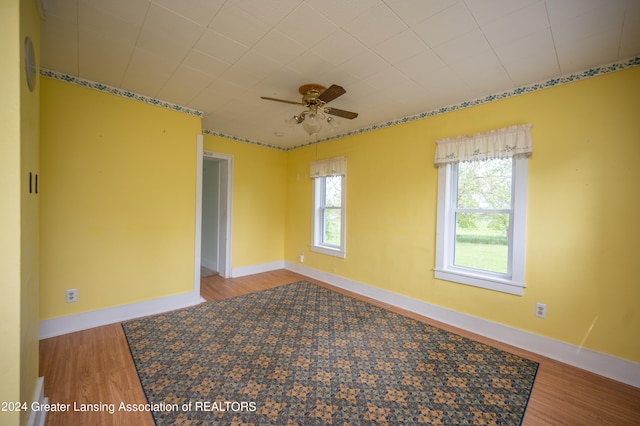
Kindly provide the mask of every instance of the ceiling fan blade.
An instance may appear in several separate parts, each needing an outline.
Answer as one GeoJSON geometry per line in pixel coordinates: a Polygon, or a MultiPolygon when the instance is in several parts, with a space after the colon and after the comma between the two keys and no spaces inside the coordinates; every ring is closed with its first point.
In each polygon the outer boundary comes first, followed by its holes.
{"type": "Polygon", "coordinates": [[[339,109],[336,108],[326,107],[327,113],[333,115],[338,116],[343,118],[352,119],[358,117],[358,113],[353,112],[339,109]]]}
{"type": "Polygon", "coordinates": [[[302,102],[284,100],[275,98],[267,97],[261,97],[261,99],[267,100],[280,102],[292,104],[296,105],[300,105],[304,106],[306,104],[300,103],[302,102]]]}
{"type": "Polygon", "coordinates": [[[324,102],[324,103],[328,103],[340,96],[346,93],[346,91],[343,87],[333,84],[319,95],[317,99],[324,102]]]}

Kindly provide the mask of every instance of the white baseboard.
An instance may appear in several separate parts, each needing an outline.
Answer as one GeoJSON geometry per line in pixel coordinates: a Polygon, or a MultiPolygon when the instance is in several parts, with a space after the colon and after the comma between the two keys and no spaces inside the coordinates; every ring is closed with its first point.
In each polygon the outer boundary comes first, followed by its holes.
{"type": "MultiPolygon", "coordinates": [[[[289,261],[278,261],[232,269],[232,277],[240,277],[284,268],[384,303],[389,304],[456,327],[483,336],[560,361],[591,372],[640,388],[640,364],[634,362],[580,347],[530,332],[459,312],[375,287],[289,261]]],[[[40,321],[39,336],[43,339],[73,332],[199,304],[202,300],[199,294],[185,293],[183,294],[95,311],[40,321]]]]}
{"type": "Polygon", "coordinates": [[[640,364],[634,362],[573,345],[547,337],[449,309],[361,283],[332,274],[310,268],[294,262],[285,261],[285,268],[349,291],[413,312],[476,334],[484,336],[582,369],[640,388],[640,364]]]}
{"type": "Polygon", "coordinates": [[[218,272],[218,265],[216,261],[209,260],[207,259],[201,258],[200,264],[206,268],[210,270],[218,272]]]}
{"type": "Polygon", "coordinates": [[[272,262],[255,265],[246,266],[232,269],[231,277],[234,278],[266,272],[285,268],[285,261],[276,261],[272,262]]]}
{"type": "MultiPolygon", "coordinates": [[[[38,377],[36,384],[36,388],[34,394],[33,402],[37,403],[37,406],[40,407],[48,403],[48,399],[44,395],[44,377],[38,377]]],[[[44,426],[46,417],[46,410],[31,410],[29,416],[27,423],[28,426],[44,426]]],[[[34,404],[30,404],[29,407],[30,407],[34,404]]]]}
{"type": "Polygon", "coordinates": [[[42,339],[53,337],[69,333],[136,318],[160,313],[195,305],[201,303],[201,298],[199,294],[191,292],[125,305],[77,314],[39,321],[39,338],[42,339]]]}

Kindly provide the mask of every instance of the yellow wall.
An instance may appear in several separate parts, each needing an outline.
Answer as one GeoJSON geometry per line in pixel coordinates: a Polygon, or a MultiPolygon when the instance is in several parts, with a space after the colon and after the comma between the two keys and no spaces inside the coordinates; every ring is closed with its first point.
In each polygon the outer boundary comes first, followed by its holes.
{"type": "MultiPolygon", "coordinates": [[[[20,98],[21,86],[19,82],[21,77],[18,58],[20,54],[19,11],[19,2],[2,2],[0,10],[0,53],[0,67],[2,74],[0,81],[0,93],[3,93],[3,100],[0,104],[0,129],[2,141],[0,145],[0,193],[2,208],[0,208],[0,286],[3,295],[0,299],[0,337],[2,344],[0,351],[0,401],[11,401],[20,399],[20,296],[21,286],[20,253],[20,166],[20,98]]],[[[1,423],[17,424],[19,417],[18,413],[0,413],[1,423]]]]}
{"type": "Polygon", "coordinates": [[[41,78],[41,293],[40,316],[41,320],[148,300],[192,291],[194,258],[196,137],[200,132],[200,118],[52,79],[41,78]],[[65,304],[65,289],[77,288],[78,302],[65,304]]]}
{"type": "MultiPolygon", "coordinates": [[[[205,134],[204,150],[233,155],[232,268],[283,260],[298,262],[300,252],[304,252],[306,266],[514,327],[638,362],[640,358],[638,299],[640,295],[633,269],[639,258],[640,228],[635,218],[639,205],[635,184],[640,181],[640,169],[633,163],[640,154],[635,122],[640,114],[637,92],[640,87],[640,67],[635,68],[375,131],[285,152],[205,134]],[[534,153],[530,160],[527,229],[526,289],[523,298],[434,279],[437,173],[433,163],[435,139],[490,130],[523,123],[533,123],[534,153]],[[341,259],[310,252],[311,222],[311,184],[307,173],[311,161],[341,155],[347,156],[347,258],[341,259]],[[533,315],[535,302],[547,303],[547,319],[541,320],[533,315]]],[[[42,123],[41,172],[43,181],[41,231],[41,319],[115,306],[191,290],[194,234],[195,136],[199,131],[200,119],[56,81],[42,79],[42,123]],[[80,302],[64,304],[64,289],[76,286],[80,302]]]]}
{"type": "Polygon", "coordinates": [[[286,152],[209,135],[204,135],[204,150],[214,152],[233,155],[232,232],[232,268],[257,265],[282,260],[284,256],[285,210],[285,196],[286,152]]]}
{"type": "MultiPolygon", "coordinates": [[[[34,2],[3,0],[0,4],[0,89],[2,100],[0,105],[0,288],[2,295],[0,302],[0,401],[24,401],[28,403],[33,399],[38,373],[38,196],[29,192],[29,172],[38,173],[38,115],[39,86],[32,93],[27,87],[24,71],[24,41],[27,35],[33,40],[37,59],[39,50],[39,20],[34,2]]],[[[26,424],[29,411],[15,412],[0,411],[0,425],[26,424]]]]}
{"type": "Polygon", "coordinates": [[[635,268],[640,260],[640,199],[638,195],[640,144],[637,123],[640,112],[640,67],[631,69],[379,130],[303,148],[288,152],[285,260],[298,263],[300,251],[305,251],[305,266],[328,272],[465,313],[575,344],[640,363],[640,307],[640,288],[635,268]],[[525,295],[520,297],[434,279],[437,176],[433,163],[435,139],[485,131],[524,123],[533,123],[534,152],[529,164],[525,295]],[[340,259],[310,252],[311,220],[311,183],[307,176],[310,161],[340,155],[347,156],[347,257],[340,259]],[[547,303],[547,318],[543,320],[534,316],[535,302],[547,303]]]}

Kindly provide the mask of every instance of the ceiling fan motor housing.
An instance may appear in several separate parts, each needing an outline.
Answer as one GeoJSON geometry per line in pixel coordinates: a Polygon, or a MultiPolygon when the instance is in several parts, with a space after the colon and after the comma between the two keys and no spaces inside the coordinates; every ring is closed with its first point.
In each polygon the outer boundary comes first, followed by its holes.
{"type": "MultiPolygon", "coordinates": [[[[317,98],[322,92],[324,88],[320,86],[312,86],[307,90],[302,99],[303,103],[308,106],[321,105],[325,103],[317,98]]],[[[302,92],[302,88],[307,87],[302,85],[300,89],[302,92]]]]}

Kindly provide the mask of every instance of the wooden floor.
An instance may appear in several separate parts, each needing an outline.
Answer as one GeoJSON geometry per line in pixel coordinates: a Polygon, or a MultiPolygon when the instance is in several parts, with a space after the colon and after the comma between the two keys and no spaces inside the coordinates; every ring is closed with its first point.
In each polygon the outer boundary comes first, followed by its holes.
{"type": "MultiPolygon", "coordinates": [[[[45,393],[50,403],[73,410],[83,408],[83,404],[97,404],[90,407],[100,410],[95,412],[48,412],[46,425],[154,425],[150,413],[118,412],[118,406],[122,401],[126,404],[143,404],[147,402],[143,392],[120,323],[42,340],[40,344],[40,375],[45,377],[45,393]],[[115,412],[111,415],[108,404],[115,404],[115,412]]],[[[378,305],[539,362],[540,366],[522,425],[640,425],[640,389],[636,388],[503,344],[388,306],[369,300],[378,305]]],[[[328,285],[284,269],[235,279],[225,279],[218,276],[202,278],[201,295],[209,302],[261,290],[304,279],[344,292],[328,285]]]]}

